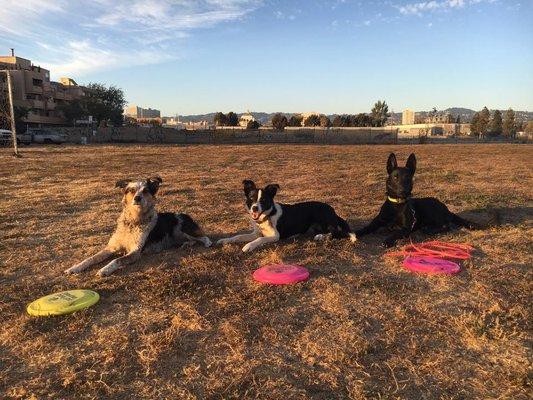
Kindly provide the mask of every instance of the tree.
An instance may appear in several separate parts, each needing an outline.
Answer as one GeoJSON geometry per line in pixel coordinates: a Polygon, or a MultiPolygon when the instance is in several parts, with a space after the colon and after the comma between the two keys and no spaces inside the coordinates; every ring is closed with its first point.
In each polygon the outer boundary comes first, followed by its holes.
{"type": "Polygon", "coordinates": [[[428,120],[431,122],[435,122],[436,120],[437,114],[438,116],[438,111],[436,107],[433,107],[431,111],[429,111],[428,116],[428,120]]]}
{"type": "Polygon", "coordinates": [[[524,131],[527,135],[532,136],[533,134],[533,121],[527,121],[529,122],[525,123],[524,131]]]}
{"type": "Polygon", "coordinates": [[[25,107],[21,106],[14,106],[15,127],[18,134],[19,133],[24,133],[26,130],[26,125],[23,120],[28,116],[29,109],[25,107]]]}
{"type": "Polygon", "coordinates": [[[515,119],[515,115],[514,111],[510,108],[506,111],[505,117],[503,123],[502,129],[504,137],[514,137],[517,131],[517,125],[515,119]]]}
{"type": "Polygon", "coordinates": [[[460,115],[457,115],[456,119],[455,123],[456,121],[456,124],[460,124],[461,123],[461,119],[460,115]]]}
{"type": "Polygon", "coordinates": [[[472,116],[470,127],[471,135],[477,136],[481,136],[480,127],[479,129],[480,114],[481,113],[477,112],[472,116]]]}
{"type": "Polygon", "coordinates": [[[388,106],[385,101],[380,101],[376,102],[371,112],[372,122],[372,126],[379,127],[380,127],[384,126],[389,116],[388,111],[388,106]]]}
{"type": "Polygon", "coordinates": [[[326,128],[331,126],[331,122],[329,118],[325,115],[321,115],[319,118],[319,125],[320,127],[324,127],[326,128]]]}
{"type": "Polygon", "coordinates": [[[96,83],[90,83],[86,88],[82,107],[86,109],[88,115],[93,116],[99,124],[110,121],[116,126],[121,126],[123,121],[123,111],[126,101],[122,90],[114,86],[105,87],[105,85],[96,83]]]}
{"type": "Polygon", "coordinates": [[[87,116],[87,110],[81,100],[75,100],[63,103],[57,106],[57,109],[62,112],[69,124],[74,124],[76,120],[80,120],[87,116]]]}
{"type": "Polygon", "coordinates": [[[218,126],[226,126],[227,122],[227,118],[225,114],[221,112],[217,112],[215,115],[213,120],[215,125],[218,126]]]}
{"type": "Polygon", "coordinates": [[[284,128],[288,125],[288,121],[286,116],[280,113],[276,113],[272,118],[271,122],[272,122],[273,127],[278,130],[284,130],[284,128]]]}
{"type": "Polygon", "coordinates": [[[130,116],[125,116],[124,119],[124,125],[127,126],[138,126],[138,122],[137,119],[130,116]]]}
{"type": "Polygon", "coordinates": [[[490,112],[486,106],[485,106],[480,113],[479,120],[479,125],[480,131],[482,136],[485,136],[488,132],[489,125],[490,121],[490,112]]]}
{"type": "Polygon", "coordinates": [[[294,115],[290,117],[288,122],[288,126],[293,127],[301,127],[303,118],[301,115],[294,115]]]}
{"type": "Polygon", "coordinates": [[[246,129],[250,130],[254,130],[259,129],[260,125],[261,124],[257,121],[253,120],[254,121],[248,121],[246,129]]]}
{"type": "Polygon", "coordinates": [[[332,122],[332,126],[335,127],[342,127],[343,125],[343,117],[339,115],[336,115],[332,122]]]}
{"type": "Polygon", "coordinates": [[[489,129],[491,136],[499,136],[502,132],[502,116],[500,111],[496,109],[493,113],[492,120],[491,118],[489,129]]]}
{"type": "Polygon", "coordinates": [[[313,127],[320,126],[320,118],[318,115],[314,114],[307,117],[304,122],[304,126],[309,127],[313,127]]]}
{"type": "Polygon", "coordinates": [[[231,111],[226,116],[226,122],[227,126],[238,126],[239,124],[239,119],[238,115],[231,111]]]}
{"type": "Polygon", "coordinates": [[[475,113],[472,119],[471,124],[471,133],[481,138],[487,134],[489,126],[490,118],[490,111],[485,106],[482,111],[475,113]]]}
{"type": "Polygon", "coordinates": [[[373,125],[373,121],[372,117],[367,114],[363,113],[360,113],[353,117],[351,125],[351,126],[358,127],[369,127],[373,125]]]}

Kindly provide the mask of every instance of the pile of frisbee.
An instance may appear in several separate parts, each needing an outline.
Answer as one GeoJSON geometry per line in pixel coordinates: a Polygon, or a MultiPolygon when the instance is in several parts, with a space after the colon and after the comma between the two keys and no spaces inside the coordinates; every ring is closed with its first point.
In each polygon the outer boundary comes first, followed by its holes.
{"type": "Polygon", "coordinates": [[[459,264],[448,259],[459,260],[471,259],[471,252],[475,249],[467,244],[463,244],[433,241],[423,243],[406,245],[398,251],[386,253],[385,256],[400,256],[404,257],[403,266],[407,269],[413,272],[432,274],[447,274],[449,275],[458,273],[461,269],[459,264]]]}

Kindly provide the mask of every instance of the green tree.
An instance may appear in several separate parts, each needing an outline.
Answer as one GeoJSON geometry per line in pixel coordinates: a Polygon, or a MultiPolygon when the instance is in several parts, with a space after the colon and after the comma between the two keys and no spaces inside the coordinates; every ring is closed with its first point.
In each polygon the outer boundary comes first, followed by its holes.
{"type": "Polygon", "coordinates": [[[335,127],[342,127],[343,125],[343,117],[339,115],[336,115],[332,122],[332,126],[335,127]]]}
{"type": "Polygon", "coordinates": [[[280,113],[276,113],[272,118],[271,122],[272,122],[273,127],[278,130],[284,130],[284,128],[288,125],[288,121],[286,116],[280,113]]]}
{"type": "Polygon", "coordinates": [[[482,110],[479,115],[479,131],[481,135],[481,136],[485,136],[488,132],[490,121],[490,112],[486,106],[482,109],[482,110]]]}
{"type": "Polygon", "coordinates": [[[217,112],[215,115],[213,120],[215,125],[218,126],[226,126],[227,122],[227,118],[225,114],[221,112],[217,112]]]}
{"type": "Polygon", "coordinates": [[[320,118],[318,115],[314,114],[307,117],[304,122],[304,126],[309,127],[313,127],[320,126],[320,118]]]}
{"type": "Polygon", "coordinates": [[[288,126],[293,127],[298,127],[302,126],[302,122],[303,118],[301,115],[294,115],[290,117],[288,122],[288,126]]]}
{"type": "Polygon", "coordinates": [[[87,115],[93,116],[99,124],[110,121],[116,126],[122,125],[123,119],[123,110],[126,103],[125,97],[123,91],[115,86],[106,87],[105,85],[96,83],[91,83],[86,86],[85,95],[83,99],[83,108],[87,110],[87,115]]]}
{"type": "Polygon", "coordinates": [[[388,110],[388,106],[385,101],[377,101],[371,111],[372,122],[372,126],[379,127],[384,126],[389,116],[388,110]]]}
{"type": "Polygon", "coordinates": [[[530,136],[532,136],[533,134],[533,121],[528,121],[525,123],[524,132],[530,136]]]}
{"type": "Polygon", "coordinates": [[[27,117],[30,109],[22,106],[14,106],[15,127],[18,134],[20,133],[24,133],[26,130],[26,125],[24,121],[27,117]]]}
{"type": "Polygon", "coordinates": [[[515,114],[513,110],[510,108],[506,111],[505,115],[502,128],[503,134],[506,137],[514,137],[516,134],[517,130],[517,126],[515,118],[515,114]]]}
{"type": "Polygon", "coordinates": [[[239,124],[239,118],[237,114],[231,111],[226,116],[226,122],[227,126],[238,126],[239,124]]]}
{"type": "Polygon", "coordinates": [[[496,109],[493,113],[492,119],[490,121],[489,131],[491,136],[497,136],[501,135],[502,131],[502,116],[500,111],[496,109]]]}
{"type": "Polygon", "coordinates": [[[74,124],[75,121],[82,119],[87,116],[87,111],[82,101],[80,100],[74,100],[72,101],[63,103],[57,106],[57,110],[61,111],[69,124],[74,124]]]}
{"type": "Polygon", "coordinates": [[[471,135],[476,136],[480,136],[480,132],[479,125],[480,116],[479,112],[476,112],[472,117],[471,121],[470,126],[471,135]]]}
{"type": "Polygon", "coordinates": [[[320,127],[324,127],[326,128],[331,126],[331,122],[329,118],[325,115],[321,115],[319,118],[319,125],[320,127]]]}
{"type": "Polygon", "coordinates": [[[259,122],[254,120],[255,121],[248,121],[246,129],[250,130],[254,130],[259,129],[260,125],[260,123],[259,122]]]}
{"type": "Polygon", "coordinates": [[[369,127],[373,125],[373,120],[371,116],[367,114],[363,113],[360,113],[353,117],[351,126],[358,127],[369,127]]]}
{"type": "Polygon", "coordinates": [[[130,116],[125,116],[124,119],[124,125],[127,126],[138,126],[138,122],[137,119],[130,116]]]}

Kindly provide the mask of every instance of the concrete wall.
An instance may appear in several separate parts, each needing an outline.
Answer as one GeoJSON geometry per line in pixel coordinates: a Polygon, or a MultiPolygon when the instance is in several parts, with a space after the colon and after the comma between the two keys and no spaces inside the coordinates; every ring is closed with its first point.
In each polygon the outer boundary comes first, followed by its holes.
{"type": "Polygon", "coordinates": [[[374,143],[378,144],[397,143],[397,130],[388,128],[290,128],[283,131],[228,129],[221,130],[189,131],[166,128],[127,127],[113,128],[100,128],[96,129],[80,127],[70,128],[57,128],[57,130],[67,135],[70,143],[80,143],[82,137],[86,137],[89,143],[107,143],[111,142],[136,143],[202,144],[244,144],[267,143],[307,143],[330,144],[365,144],[374,143]]]}
{"type": "Polygon", "coordinates": [[[421,134],[438,135],[452,136],[461,134],[466,131],[467,128],[469,132],[469,124],[441,123],[430,123],[426,124],[397,125],[390,126],[390,127],[398,129],[399,138],[412,138],[420,136],[421,134]],[[465,126],[468,125],[468,128],[465,126]]]}

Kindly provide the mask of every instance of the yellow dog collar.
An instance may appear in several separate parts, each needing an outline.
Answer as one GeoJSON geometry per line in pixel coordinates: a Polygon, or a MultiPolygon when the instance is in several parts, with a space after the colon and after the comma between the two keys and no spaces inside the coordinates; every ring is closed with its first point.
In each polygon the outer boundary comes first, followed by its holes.
{"type": "Polygon", "coordinates": [[[407,200],[408,199],[395,198],[388,196],[387,197],[387,198],[390,202],[397,203],[401,204],[406,202],[407,200]]]}

